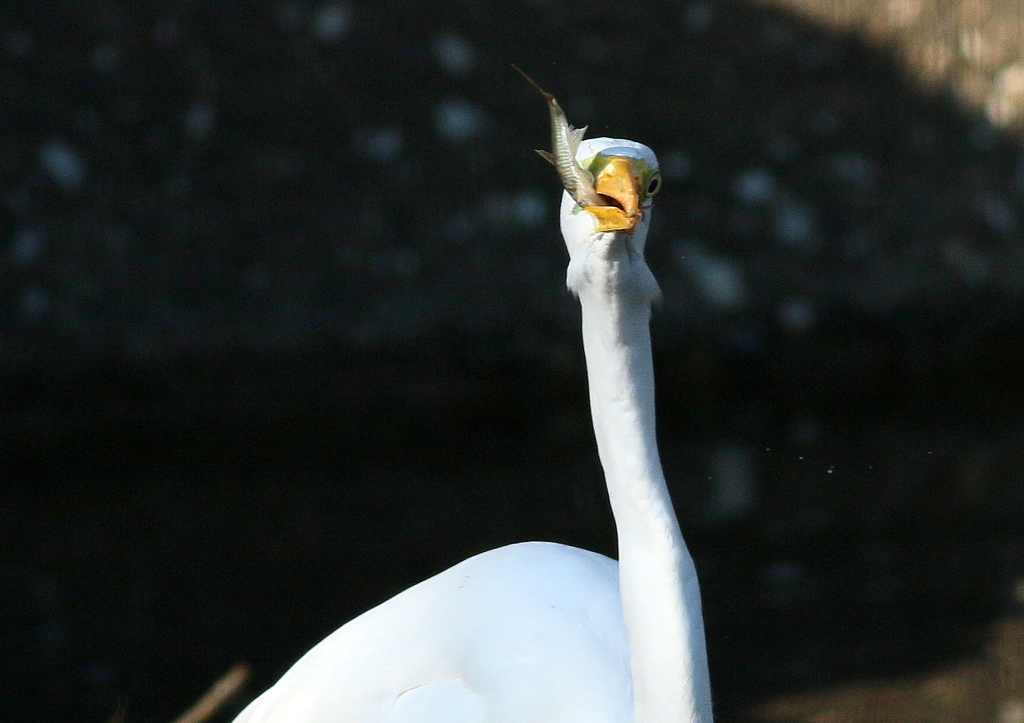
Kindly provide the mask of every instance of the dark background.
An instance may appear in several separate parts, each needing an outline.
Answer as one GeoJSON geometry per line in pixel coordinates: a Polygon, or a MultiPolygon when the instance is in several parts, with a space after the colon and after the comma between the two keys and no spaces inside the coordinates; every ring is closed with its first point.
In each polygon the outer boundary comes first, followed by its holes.
{"type": "Polygon", "coordinates": [[[542,100],[509,66],[515,61],[560,98],[574,124],[652,145],[665,173],[648,252],[665,297],[653,320],[662,454],[683,527],[701,574],[718,720],[1024,720],[1024,647],[1005,640],[1024,604],[1024,310],[1024,204],[1022,6],[1017,0],[793,0],[789,3],[560,1],[442,2],[15,0],[0,11],[0,720],[105,721],[123,696],[132,721],[170,721],[236,660],[250,661],[256,677],[225,719],[346,618],[474,552],[521,539],[552,539],[614,554],[614,536],[589,425],[576,302],[564,290],[565,253],[557,231],[558,180],[531,149],[547,146],[547,115],[542,100]],[[764,712],[781,695],[801,702],[764,712]]]}

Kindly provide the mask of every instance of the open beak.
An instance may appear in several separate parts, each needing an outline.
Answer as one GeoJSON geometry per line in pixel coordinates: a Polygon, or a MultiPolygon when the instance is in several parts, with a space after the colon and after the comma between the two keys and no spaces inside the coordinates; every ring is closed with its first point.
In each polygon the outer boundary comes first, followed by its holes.
{"type": "Polygon", "coordinates": [[[585,210],[593,215],[597,221],[596,230],[601,232],[612,231],[632,231],[642,216],[640,208],[640,172],[632,158],[616,156],[611,158],[600,171],[594,182],[594,191],[608,199],[608,205],[597,205],[584,206],[585,210]]]}

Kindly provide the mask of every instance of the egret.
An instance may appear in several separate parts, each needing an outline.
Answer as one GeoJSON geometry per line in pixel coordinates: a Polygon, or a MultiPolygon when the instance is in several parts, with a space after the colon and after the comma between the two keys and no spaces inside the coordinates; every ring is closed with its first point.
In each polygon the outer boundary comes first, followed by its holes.
{"type": "Polygon", "coordinates": [[[541,153],[556,166],[564,185],[559,221],[569,256],[567,285],[579,297],[592,419],[618,537],[619,562],[593,552],[550,542],[520,542],[478,554],[408,589],[347,623],[303,655],[277,682],[242,711],[235,723],[712,723],[712,705],[698,581],[693,561],[684,543],[662,471],[655,436],[654,382],[648,317],[660,290],[643,257],[654,195],[661,183],[656,156],[645,144],[601,137],[582,141],[584,130],[571,127],[554,97],[543,91],[552,119],[552,153],[541,153]]]}

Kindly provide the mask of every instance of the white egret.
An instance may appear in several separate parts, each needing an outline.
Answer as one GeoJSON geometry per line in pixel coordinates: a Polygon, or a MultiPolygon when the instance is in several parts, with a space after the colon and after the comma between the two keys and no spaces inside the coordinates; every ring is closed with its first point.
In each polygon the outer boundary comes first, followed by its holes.
{"type": "Polygon", "coordinates": [[[650,223],[651,197],[661,184],[657,160],[650,148],[632,141],[598,138],[581,142],[582,132],[569,126],[555,99],[545,93],[552,115],[553,153],[544,155],[556,165],[567,189],[561,200],[561,228],[569,254],[567,285],[579,297],[593,424],[618,535],[619,561],[570,546],[543,542],[513,544],[476,555],[412,587],[344,625],[313,648],[239,715],[235,723],[712,723],[712,707],[697,575],[677,522],[662,471],[655,439],[654,385],[649,329],[650,308],[660,290],[642,255],[650,223]]]}

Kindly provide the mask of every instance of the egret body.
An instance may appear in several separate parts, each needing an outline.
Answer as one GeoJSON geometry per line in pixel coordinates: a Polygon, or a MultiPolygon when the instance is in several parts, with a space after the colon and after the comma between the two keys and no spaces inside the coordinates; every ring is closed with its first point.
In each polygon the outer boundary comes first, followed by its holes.
{"type": "Polygon", "coordinates": [[[579,297],[593,424],[618,535],[619,562],[589,551],[547,542],[518,543],[478,554],[406,590],[347,623],[309,651],[281,679],[242,711],[235,723],[712,723],[712,710],[700,597],[694,564],[683,541],[664,478],[655,439],[654,384],[649,329],[650,306],[660,292],[643,256],[650,221],[651,197],[660,183],[657,160],[650,148],[630,141],[599,138],[576,143],[575,160],[590,177],[601,204],[595,208],[564,192],[560,210],[561,228],[569,254],[568,287],[579,297]]]}

